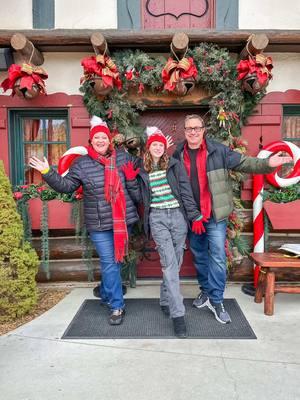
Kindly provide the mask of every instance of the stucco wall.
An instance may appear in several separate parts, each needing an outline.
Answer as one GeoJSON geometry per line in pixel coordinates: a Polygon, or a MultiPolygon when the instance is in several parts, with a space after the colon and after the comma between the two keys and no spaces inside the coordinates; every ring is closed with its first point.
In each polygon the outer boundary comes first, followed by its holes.
{"type": "Polygon", "coordinates": [[[0,29],[32,29],[32,0],[0,0],[0,29]]]}
{"type": "Polygon", "coordinates": [[[268,92],[277,91],[285,91],[289,89],[295,89],[300,90],[300,76],[299,72],[300,64],[300,54],[290,53],[269,53],[266,55],[270,55],[272,57],[274,66],[273,71],[273,78],[270,82],[268,86],[268,92]]]}
{"type": "Polygon", "coordinates": [[[117,0],[55,0],[55,28],[76,29],[106,29],[110,28],[112,29],[117,28],[117,0]]]}
{"type": "Polygon", "coordinates": [[[250,0],[239,0],[239,29],[300,29],[300,0],[250,0]]]}

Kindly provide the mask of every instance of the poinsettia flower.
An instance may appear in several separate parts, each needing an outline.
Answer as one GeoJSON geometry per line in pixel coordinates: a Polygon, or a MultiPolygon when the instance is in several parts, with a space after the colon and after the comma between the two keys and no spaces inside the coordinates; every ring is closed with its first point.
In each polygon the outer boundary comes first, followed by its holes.
{"type": "Polygon", "coordinates": [[[47,190],[47,187],[43,186],[39,187],[38,186],[37,191],[40,193],[44,191],[47,190]]]}
{"type": "Polygon", "coordinates": [[[21,192],[14,192],[13,195],[15,199],[15,200],[19,200],[23,197],[23,193],[21,192]]]}

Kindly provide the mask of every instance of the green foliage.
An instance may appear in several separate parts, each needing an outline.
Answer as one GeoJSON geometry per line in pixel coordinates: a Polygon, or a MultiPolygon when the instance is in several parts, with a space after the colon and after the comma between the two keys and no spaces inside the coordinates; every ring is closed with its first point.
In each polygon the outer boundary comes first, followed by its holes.
{"type": "Polygon", "coordinates": [[[1,161],[0,166],[0,201],[1,205],[0,214],[0,322],[8,321],[28,313],[37,300],[37,294],[35,278],[37,271],[39,261],[35,251],[31,248],[30,244],[25,242],[24,238],[22,222],[14,201],[12,192],[9,180],[5,174],[3,163],[1,161]]]}
{"type": "Polygon", "coordinates": [[[291,186],[277,189],[279,188],[270,187],[269,189],[265,190],[263,194],[264,200],[269,200],[276,203],[286,203],[300,199],[300,185],[296,184],[291,186]]]}

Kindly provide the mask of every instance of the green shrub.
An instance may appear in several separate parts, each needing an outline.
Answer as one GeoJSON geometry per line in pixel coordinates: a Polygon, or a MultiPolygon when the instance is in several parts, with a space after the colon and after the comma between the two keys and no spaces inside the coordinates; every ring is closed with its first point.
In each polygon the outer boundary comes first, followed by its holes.
{"type": "Polygon", "coordinates": [[[39,261],[36,253],[31,247],[29,243],[24,242],[23,225],[14,200],[9,180],[6,175],[4,169],[3,162],[0,160],[0,202],[1,206],[0,211],[0,322],[4,322],[9,321],[28,313],[37,301],[37,290],[35,276],[37,272],[39,261]]]}

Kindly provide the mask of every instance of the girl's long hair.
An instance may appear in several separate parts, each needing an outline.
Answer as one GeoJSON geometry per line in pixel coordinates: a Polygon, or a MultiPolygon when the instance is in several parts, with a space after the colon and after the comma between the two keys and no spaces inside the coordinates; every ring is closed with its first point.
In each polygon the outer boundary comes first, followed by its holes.
{"type": "MultiPolygon", "coordinates": [[[[144,154],[143,160],[144,164],[144,168],[146,172],[150,173],[154,171],[154,163],[151,155],[149,149],[147,149],[144,154]]],[[[164,152],[159,161],[158,164],[159,169],[164,170],[166,170],[168,166],[169,161],[169,157],[166,152],[164,152]]]]}

